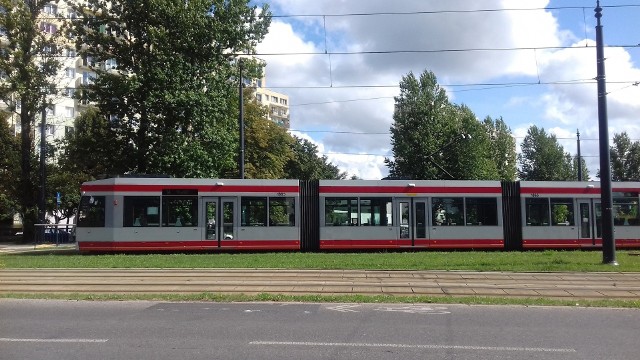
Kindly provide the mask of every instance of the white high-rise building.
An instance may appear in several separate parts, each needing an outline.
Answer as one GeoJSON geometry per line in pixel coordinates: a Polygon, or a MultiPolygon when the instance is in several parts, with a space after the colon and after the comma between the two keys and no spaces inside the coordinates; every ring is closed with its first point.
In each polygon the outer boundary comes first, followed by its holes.
{"type": "Polygon", "coordinates": [[[286,129],[290,129],[289,97],[290,96],[270,90],[266,86],[266,75],[261,79],[255,81],[256,90],[255,95],[257,102],[268,107],[268,119],[276,123],[280,126],[286,129]]]}

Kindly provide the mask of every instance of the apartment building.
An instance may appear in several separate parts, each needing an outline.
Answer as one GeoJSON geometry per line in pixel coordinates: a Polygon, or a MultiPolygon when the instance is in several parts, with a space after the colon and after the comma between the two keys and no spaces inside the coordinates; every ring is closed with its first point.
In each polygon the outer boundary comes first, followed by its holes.
{"type": "MultiPolygon", "coordinates": [[[[47,95],[51,106],[46,110],[45,123],[45,131],[48,141],[62,138],[68,133],[73,130],[74,120],[82,109],[82,105],[79,100],[73,98],[76,89],[82,82],[86,83],[95,77],[95,73],[89,67],[86,61],[78,58],[73,44],[69,44],[61,49],[61,68],[55,80],[57,84],[57,93],[47,95]]],[[[68,11],[66,5],[57,5],[53,3],[44,6],[40,19],[39,28],[43,33],[54,34],[61,30],[64,20],[76,17],[75,13],[68,11]]],[[[21,105],[17,100],[9,104],[0,104],[0,106],[6,106],[13,105],[16,111],[11,113],[7,120],[16,135],[21,132],[20,120],[18,115],[21,105]]],[[[39,134],[41,122],[39,116],[34,130],[39,134]]],[[[40,136],[35,136],[35,145],[39,148],[40,136]]]]}
{"type": "Polygon", "coordinates": [[[266,74],[263,78],[254,82],[256,89],[255,95],[257,102],[267,107],[268,107],[268,119],[276,123],[280,126],[286,129],[290,129],[289,97],[288,95],[287,95],[270,90],[266,87],[266,74]]]}

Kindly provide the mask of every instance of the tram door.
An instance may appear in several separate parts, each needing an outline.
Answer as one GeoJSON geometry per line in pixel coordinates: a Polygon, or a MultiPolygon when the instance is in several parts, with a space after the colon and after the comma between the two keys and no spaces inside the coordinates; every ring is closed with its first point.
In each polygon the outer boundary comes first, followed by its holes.
{"type": "Polygon", "coordinates": [[[222,197],[210,197],[208,198],[203,198],[203,205],[204,223],[205,224],[204,230],[203,239],[209,241],[215,241],[218,247],[222,246],[222,242],[236,239],[237,229],[236,202],[236,198],[222,197]]]}
{"type": "Polygon", "coordinates": [[[427,237],[427,203],[426,199],[417,199],[411,198],[398,201],[397,206],[400,217],[400,236],[399,234],[400,245],[408,245],[415,246],[423,244],[427,237]]]}
{"type": "Polygon", "coordinates": [[[599,240],[598,244],[601,244],[602,232],[602,216],[601,205],[600,200],[588,199],[586,200],[578,200],[579,214],[579,235],[580,239],[591,239],[591,244],[596,246],[597,240],[599,240]]]}

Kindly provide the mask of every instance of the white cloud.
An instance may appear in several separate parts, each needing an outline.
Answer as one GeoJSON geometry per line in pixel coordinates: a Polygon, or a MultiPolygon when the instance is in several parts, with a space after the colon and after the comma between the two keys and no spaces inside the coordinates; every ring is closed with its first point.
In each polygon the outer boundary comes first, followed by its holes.
{"type": "MultiPolygon", "coordinates": [[[[397,85],[402,77],[411,71],[417,74],[427,69],[433,71],[441,84],[536,81],[550,82],[591,79],[596,76],[594,41],[588,41],[589,48],[568,30],[563,28],[552,12],[541,10],[333,17],[275,18],[266,39],[258,48],[259,53],[321,53],[317,55],[266,56],[268,81],[267,85],[290,96],[291,110],[291,128],[305,133],[317,143],[321,152],[342,169],[365,179],[379,178],[388,174],[383,159],[391,149],[390,136],[373,134],[388,132],[393,120],[393,98],[398,92],[397,87],[342,87],[358,85],[397,85]],[[335,52],[411,50],[530,48],[516,51],[457,51],[424,53],[325,55],[325,42],[327,50],[335,52]],[[575,46],[571,49],[530,50],[535,47],[575,46]],[[343,101],[351,99],[372,99],[364,101],[343,101]],[[297,105],[324,102],[329,104],[297,105]]],[[[495,99],[487,96],[486,101],[514,108],[526,105],[535,109],[536,113],[523,113],[516,123],[509,123],[520,142],[530,124],[541,126],[561,137],[573,137],[578,127],[586,140],[597,138],[596,84],[568,85],[557,84],[527,95],[495,99]]],[[[504,0],[428,2],[421,0],[407,0],[391,3],[385,0],[348,1],[330,0],[311,2],[295,0],[272,0],[273,11],[279,14],[343,14],[385,12],[401,13],[452,10],[507,9],[540,9],[549,5],[549,0],[504,0]]],[[[612,83],[616,81],[640,80],[640,72],[627,50],[620,48],[606,48],[611,134],[625,130],[634,138],[640,138],[640,125],[636,125],[640,94],[639,86],[612,83]]],[[[597,152],[597,141],[585,140],[583,154],[597,152]]],[[[575,152],[575,141],[566,141],[565,150],[575,152]]]]}

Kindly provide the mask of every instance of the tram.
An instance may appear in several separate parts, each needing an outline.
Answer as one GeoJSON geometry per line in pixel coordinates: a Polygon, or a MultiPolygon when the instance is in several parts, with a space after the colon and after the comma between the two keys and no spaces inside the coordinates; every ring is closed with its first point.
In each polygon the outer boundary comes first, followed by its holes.
{"type": "MultiPolygon", "coordinates": [[[[420,180],[314,180],[194,179],[117,177],[83,183],[81,188],[82,196],[77,218],[76,239],[79,252],[188,251],[301,251],[399,249],[502,249],[507,250],[569,248],[596,248],[602,246],[601,231],[602,226],[599,182],[527,182],[420,180]]],[[[616,244],[617,248],[640,248],[639,183],[613,183],[613,209],[616,244]]]]}

